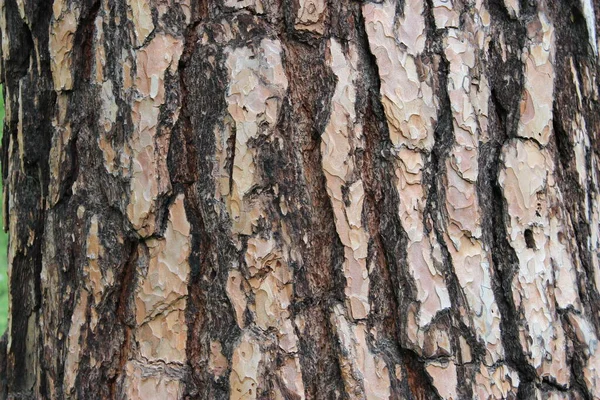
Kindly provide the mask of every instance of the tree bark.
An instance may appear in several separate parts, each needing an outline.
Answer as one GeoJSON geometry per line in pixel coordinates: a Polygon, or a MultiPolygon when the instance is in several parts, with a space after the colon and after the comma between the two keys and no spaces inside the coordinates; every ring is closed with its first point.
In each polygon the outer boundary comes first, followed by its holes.
{"type": "Polygon", "coordinates": [[[0,343],[0,399],[600,399],[600,111],[598,93],[597,0],[385,0],[378,2],[307,0],[57,0],[53,1],[5,0],[1,3],[2,63],[6,115],[2,154],[5,217],[9,234],[10,327],[0,343]]]}

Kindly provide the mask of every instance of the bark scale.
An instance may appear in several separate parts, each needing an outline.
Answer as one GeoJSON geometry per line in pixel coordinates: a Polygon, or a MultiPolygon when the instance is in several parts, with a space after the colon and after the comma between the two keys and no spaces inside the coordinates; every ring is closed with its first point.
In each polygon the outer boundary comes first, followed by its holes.
{"type": "Polygon", "coordinates": [[[2,62],[6,115],[2,154],[5,216],[9,230],[10,321],[0,345],[0,398],[323,399],[480,399],[499,398],[600,399],[600,213],[597,7],[591,0],[405,0],[374,2],[307,0],[159,0],[111,2],[107,0],[6,0],[1,4],[2,62]]]}

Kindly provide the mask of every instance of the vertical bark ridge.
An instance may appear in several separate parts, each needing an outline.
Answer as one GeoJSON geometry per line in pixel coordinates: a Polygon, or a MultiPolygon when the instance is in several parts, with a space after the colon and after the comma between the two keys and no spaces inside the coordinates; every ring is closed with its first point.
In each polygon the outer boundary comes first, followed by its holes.
{"type": "Polygon", "coordinates": [[[365,187],[365,199],[364,214],[370,234],[369,256],[374,266],[369,272],[371,283],[369,298],[372,306],[367,325],[376,329],[377,334],[374,338],[374,346],[384,357],[390,373],[391,393],[390,398],[403,398],[411,396],[415,398],[437,398],[422,365],[411,351],[403,347],[402,343],[406,342],[401,304],[409,299],[410,293],[407,286],[411,279],[405,269],[401,265],[405,263],[405,232],[398,235],[390,234],[387,226],[399,226],[397,218],[397,205],[398,199],[393,188],[393,165],[389,156],[390,150],[389,133],[383,107],[380,98],[380,80],[376,59],[370,51],[366,29],[362,11],[358,10],[356,41],[360,52],[361,78],[357,84],[357,115],[362,116],[365,147],[362,171],[365,187]]]}
{"type": "MultiPolygon", "coordinates": [[[[398,292],[398,297],[400,304],[405,303],[408,305],[412,303],[414,308],[415,302],[415,294],[411,294],[411,292],[416,289],[408,290],[407,289],[415,287],[415,274],[423,273],[424,271],[418,272],[419,270],[414,268],[419,265],[418,258],[415,261],[415,253],[407,254],[406,250],[407,246],[406,230],[409,229],[411,233],[409,236],[411,241],[413,241],[419,236],[423,234],[418,232],[422,227],[422,221],[416,228],[417,232],[415,232],[414,228],[410,222],[410,213],[406,212],[411,203],[416,200],[419,196],[411,192],[412,188],[419,187],[414,185],[416,183],[413,178],[408,179],[409,186],[406,186],[406,182],[402,184],[410,191],[405,193],[398,188],[398,193],[402,195],[400,199],[395,200],[396,204],[393,208],[397,208],[399,203],[401,206],[400,210],[406,210],[404,211],[405,218],[403,223],[404,233],[400,235],[396,232],[391,236],[396,238],[391,240],[396,241],[404,236],[403,241],[394,245],[388,241],[388,248],[393,248],[401,245],[399,253],[403,259],[409,261],[409,267],[408,271],[402,272],[405,269],[403,268],[395,272],[392,282],[397,282],[396,285],[398,292]],[[407,205],[403,205],[403,203],[410,203],[407,205]],[[405,275],[402,279],[399,277],[405,275]]],[[[410,326],[411,320],[406,318],[406,316],[402,316],[398,321],[400,324],[401,340],[399,340],[399,344],[406,349],[401,350],[405,359],[401,368],[396,367],[396,374],[400,371],[404,371],[407,373],[404,377],[405,388],[404,393],[412,393],[418,397],[424,396],[428,398],[435,396],[433,386],[431,383],[431,377],[426,374],[424,363],[416,362],[416,358],[408,348],[416,348],[419,355],[423,355],[422,349],[419,349],[419,345],[415,343],[415,337],[414,326],[410,326]]],[[[402,145],[399,147],[401,152],[398,152],[398,127],[392,123],[389,128],[394,135],[390,134],[392,141],[392,145],[387,151],[391,153],[391,158],[392,160],[396,159],[395,164],[402,166],[408,161],[408,175],[404,172],[405,176],[409,177],[413,174],[420,174],[411,163],[413,163],[410,158],[420,157],[421,155],[418,146],[424,146],[425,151],[423,154],[427,156],[431,141],[432,138],[425,137],[426,142],[417,145],[417,150],[411,147],[415,144],[402,145]],[[397,162],[401,160],[399,164],[397,162]]],[[[418,22],[420,17],[424,23],[423,16],[419,16],[419,13],[423,14],[424,10],[415,9],[416,3],[409,3],[404,3],[404,9],[400,7],[399,11],[397,7],[401,6],[399,2],[396,7],[391,3],[383,3],[383,9],[376,10],[370,9],[367,10],[368,19],[372,21],[375,14],[369,15],[370,12],[386,12],[383,10],[387,10],[393,14],[400,12],[398,15],[407,18],[403,21],[415,20],[415,18],[418,22]]],[[[389,77],[389,67],[384,64],[377,66],[375,70],[381,78],[383,83],[378,85],[378,88],[382,95],[387,94],[385,95],[389,96],[389,91],[394,89],[394,87],[390,86],[389,77]]],[[[374,58],[377,61],[385,60],[381,57],[380,52],[384,50],[377,47],[380,45],[377,40],[381,40],[381,37],[376,36],[376,29],[374,32],[371,27],[366,31],[368,31],[371,36],[369,38],[371,46],[371,51],[378,55],[374,58]]],[[[417,55],[417,59],[420,63],[424,60],[428,60],[431,62],[430,54],[422,57],[416,54],[414,50],[408,50],[413,52],[413,56],[417,55]]],[[[387,108],[385,103],[384,108],[389,117],[394,112],[393,110],[394,104],[387,103],[387,108]]],[[[390,198],[390,194],[395,193],[396,189],[389,188],[386,192],[386,197],[390,198]]],[[[399,168],[395,167],[396,171],[396,175],[395,179],[388,181],[391,183],[398,180],[399,168]]],[[[406,64],[405,66],[401,67],[410,73],[412,73],[410,64],[406,64]]],[[[425,346],[428,346],[427,351],[434,353],[438,350],[430,347],[430,342],[425,346]]],[[[388,229],[384,226],[388,224],[382,224],[382,232],[385,240],[386,232],[388,229]]],[[[442,320],[444,319],[441,312],[436,318],[442,320]]],[[[397,255],[393,255],[390,260],[393,260],[397,257],[397,255]]],[[[421,249],[418,244],[411,244],[408,242],[412,246],[416,246],[421,249]]],[[[397,215],[397,210],[391,214],[392,216],[397,215]]],[[[384,98],[384,100],[389,101],[389,97],[384,98]]],[[[433,131],[428,134],[433,137],[433,131]]],[[[421,292],[418,296],[422,296],[423,292],[421,292]]],[[[422,307],[427,305],[422,303],[421,306],[422,307]]],[[[423,68],[421,63],[419,68],[423,68]]],[[[423,301],[424,297],[421,297],[421,301],[423,301]]],[[[400,264],[403,264],[407,261],[404,261],[400,264]]],[[[421,219],[423,217],[415,217],[421,219]]],[[[429,255],[425,255],[425,257],[429,257],[429,255]]],[[[392,261],[392,265],[394,265],[394,261],[392,261]]],[[[417,283],[420,279],[416,279],[417,283]]],[[[424,202],[429,201],[424,199],[424,202]]],[[[406,305],[402,308],[405,309],[406,305]]],[[[417,127],[416,129],[421,129],[417,127]]],[[[390,132],[386,129],[384,130],[390,132]]],[[[413,313],[415,312],[413,308],[413,313]]],[[[432,323],[431,325],[436,325],[432,323]]],[[[436,329],[435,327],[432,331],[436,329]]],[[[427,184],[422,185],[426,186],[427,184]]]]}
{"type": "Polygon", "coordinates": [[[235,321],[235,314],[227,297],[226,288],[229,269],[238,262],[239,256],[230,239],[227,216],[214,209],[214,194],[220,177],[208,179],[213,173],[213,166],[208,157],[200,158],[200,154],[218,154],[213,130],[218,128],[225,109],[225,92],[226,79],[223,69],[209,62],[210,58],[215,57],[222,63],[222,51],[215,46],[198,46],[197,42],[203,32],[211,35],[215,33],[211,28],[216,25],[207,10],[203,10],[200,5],[194,5],[192,23],[188,29],[180,70],[182,95],[182,115],[174,129],[174,134],[169,155],[169,167],[173,183],[185,186],[187,214],[194,233],[190,258],[191,273],[189,285],[190,296],[186,313],[186,319],[189,326],[187,342],[188,361],[191,368],[191,378],[186,387],[186,394],[194,398],[230,398],[229,377],[231,370],[229,363],[240,331],[235,321]]]}
{"type": "Polygon", "coordinates": [[[303,375],[306,398],[348,398],[346,384],[348,379],[355,379],[352,374],[341,358],[342,349],[335,321],[334,308],[343,304],[345,298],[344,289],[347,283],[343,272],[344,248],[338,237],[335,227],[334,213],[326,188],[326,181],[322,166],[321,137],[329,121],[337,78],[326,63],[327,36],[332,34],[327,23],[343,16],[336,6],[319,1],[312,15],[305,12],[309,2],[289,2],[284,2],[286,34],[284,38],[285,48],[285,66],[290,88],[282,126],[286,142],[293,150],[294,177],[304,184],[295,190],[285,185],[280,185],[290,210],[287,218],[295,229],[290,234],[302,254],[302,261],[297,263],[294,312],[299,336],[299,354],[303,375]],[[325,248],[321,243],[328,243],[325,248]]]}
{"type": "MultiPolygon", "coordinates": [[[[264,34],[242,46],[230,44],[224,50],[224,62],[229,82],[225,95],[235,140],[230,181],[219,187],[232,223],[231,230],[233,242],[240,251],[238,268],[229,270],[228,294],[236,310],[236,320],[242,331],[241,339],[235,346],[231,360],[230,389],[232,398],[256,398],[261,396],[303,398],[304,390],[295,325],[290,310],[294,288],[294,273],[290,263],[298,260],[298,255],[291,251],[287,227],[276,212],[278,200],[282,209],[287,208],[286,199],[278,199],[279,187],[274,177],[274,166],[286,160],[281,158],[282,140],[277,126],[288,87],[288,80],[282,63],[283,51],[282,44],[276,33],[265,27],[264,34]],[[244,315],[252,316],[244,321],[244,315]]],[[[257,4],[255,12],[260,13],[257,4]]]]}
{"type": "Polygon", "coordinates": [[[482,144],[479,161],[481,178],[477,184],[483,212],[483,234],[489,244],[492,256],[494,273],[493,288],[501,317],[501,332],[505,353],[506,361],[519,375],[518,398],[527,398],[531,386],[535,379],[535,371],[526,361],[526,355],[521,346],[516,345],[519,341],[518,313],[511,295],[512,280],[518,265],[517,256],[511,245],[504,223],[507,217],[504,202],[498,178],[501,150],[510,138],[516,136],[520,114],[519,105],[523,89],[523,65],[518,50],[524,47],[525,30],[514,9],[519,10],[518,4],[513,2],[495,2],[489,2],[489,9],[492,16],[492,33],[500,39],[490,43],[489,55],[491,66],[489,76],[491,93],[489,119],[489,142],[482,144]]]}
{"type": "Polygon", "coordinates": [[[590,345],[598,333],[598,313],[597,309],[598,281],[597,239],[594,232],[598,222],[597,214],[593,211],[598,202],[596,185],[597,165],[594,167],[594,142],[598,125],[597,108],[597,89],[591,88],[588,82],[597,78],[597,68],[587,58],[593,59],[597,54],[597,40],[595,33],[594,10],[589,8],[587,2],[573,2],[569,13],[561,12],[554,6],[550,6],[550,12],[555,23],[557,40],[556,51],[557,87],[553,108],[554,141],[550,144],[557,168],[557,182],[564,199],[562,206],[566,228],[563,238],[570,245],[572,261],[576,276],[574,285],[577,292],[573,302],[561,306],[561,314],[569,342],[568,346],[575,347],[570,355],[572,366],[571,385],[585,396],[592,398],[598,389],[598,381],[589,371],[598,367],[598,356],[590,345]],[[566,102],[575,100],[576,104],[570,113],[565,113],[566,102]]]}
{"type": "MultiPolygon", "coordinates": [[[[515,292],[515,286],[523,285],[523,270],[529,267],[522,264],[522,257],[528,252],[519,250],[519,240],[523,241],[526,246],[543,255],[547,275],[537,279],[548,279],[550,287],[547,293],[540,291],[541,296],[548,295],[552,298],[550,308],[545,314],[555,313],[547,318],[560,322],[567,319],[557,317],[566,308],[580,308],[576,290],[574,266],[578,261],[566,255],[574,252],[566,250],[571,245],[564,241],[565,233],[569,228],[568,218],[565,223],[557,222],[565,220],[565,214],[560,204],[565,204],[560,191],[552,179],[561,172],[555,172],[555,163],[549,160],[550,166],[545,166],[549,171],[548,184],[535,189],[538,193],[537,216],[540,220],[529,230],[524,230],[525,240],[515,237],[514,221],[507,224],[511,245],[517,252],[520,264],[512,281],[513,293],[516,309],[528,321],[531,314],[527,310],[531,302],[530,294],[527,304],[519,306],[519,296],[515,292]]],[[[545,121],[556,120],[557,116],[537,107],[547,101],[538,97],[550,95],[550,99],[556,98],[553,92],[554,82],[549,89],[532,86],[536,80],[536,74],[544,70],[544,59],[549,60],[550,79],[554,81],[555,50],[553,26],[561,26],[555,21],[548,21],[548,8],[542,3],[538,9],[524,9],[522,17],[525,21],[528,31],[524,47],[527,56],[527,46],[533,46],[529,58],[525,56],[523,97],[520,102],[521,114],[515,135],[520,137],[516,142],[516,146],[530,146],[529,137],[538,144],[522,150],[530,154],[541,154],[548,159],[555,150],[547,138],[558,133],[552,131],[552,124],[545,121]],[[536,25],[537,32],[544,32],[544,38],[533,36],[532,23],[541,24],[541,29],[536,25]],[[541,54],[534,52],[540,40],[547,41],[541,54]],[[536,57],[535,66],[530,62],[531,57],[536,57]],[[541,147],[541,153],[537,153],[536,145],[541,147]]],[[[564,332],[571,328],[563,322],[554,324],[544,331],[553,330],[558,333],[552,335],[557,344],[551,349],[552,356],[542,363],[536,357],[536,351],[532,351],[523,343],[523,349],[530,365],[536,369],[541,379],[535,379],[536,385],[535,391],[562,391],[569,387],[570,371],[563,366],[570,363],[569,346],[565,341],[564,332]],[[549,365],[557,361],[562,366],[555,369],[549,365]],[[539,373],[548,368],[553,369],[551,373],[539,373]]],[[[510,147],[515,145],[515,139],[504,145],[499,178],[504,194],[511,219],[519,213],[512,202],[506,179],[506,169],[510,169],[511,159],[510,147]]],[[[543,335],[540,331],[544,325],[538,321],[528,327],[530,334],[543,335]]],[[[522,217],[520,223],[527,223],[527,217],[522,217]]],[[[520,287],[519,292],[528,291],[520,287]]],[[[579,329],[587,329],[579,325],[579,329]]]]}
{"type": "Polygon", "coordinates": [[[473,4],[431,2],[429,22],[437,32],[438,47],[445,50],[442,56],[444,76],[440,86],[446,105],[441,107],[448,121],[437,128],[441,132],[444,128],[451,132],[441,144],[436,143],[434,154],[437,167],[429,172],[435,172],[436,201],[428,206],[430,215],[434,216],[435,228],[448,266],[447,279],[455,311],[451,333],[454,353],[449,366],[441,365],[442,369],[455,368],[458,381],[455,389],[449,384],[442,390],[457,390],[464,397],[510,396],[516,386],[516,374],[504,365],[499,325],[498,307],[492,294],[491,282],[493,277],[491,258],[483,238],[480,203],[477,188],[479,171],[477,165],[480,143],[487,141],[489,90],[486,66],[488,33],[490,20],[486,7],[480,1],[473,4]],[[463,310],[470,310],[466,318],[463,310]]]}
{"type": "MultiPolygon", "coordinates": [[[[423,190],[414,184],[416,183],[412,174],[417,174],[416,178],[424,174],[414,169],[414,165],[410,165],[415,161],[410,159],[416,159],[424,154],[426,158],[432,143],[433,131],[428,134],[430,137],[425,136],[424,139],[426,141],[416,144],[424,148],[424,153],[420,153],[420,151],[411,147],[415,145],[410,143],[398,146],[398,126],[395,125],[393,118],[387,122],[390,123],[390,129],[394,135],[391,135],[393,147],[391,149],[397,159],[400,160],[400,167],[406,169],[408,165],[408,176],[407,171],[403,171],[404,177],[404,184],[401,177],[400,182],[402,183],[402,187],[409,190],[405,193],[400,187],[398,188],[400,196],[400,210],[404,215],[404,230],[409,229],[412,245],[409,241],[409,247],[417,248],[418,251],[424,252],[424,256],[428,258],[430,257],[429,251],[422,247],[422,243],[415,242],[423,233],[418,231],[424,230],[422,221],[419,225],[418,224],[415,233],[415,228],[410,224],[411,218],[423,219],[423,213],[421,217],[415,216],[410,217],[411,213],[407,211],[411,208],[410,204],[423,195],[415,195],[412,191],[416,188],[421,191],[423,190]],[[401,152],[397,152],[399,148],[401,152]],[[411,178],[407,180],[407,176],[411,178]],[[402,164],[407,162],[409,164],[402,164]],[[407,203],[409,204],[402,204],[407,203]]],[[[419,339],[415,338],[416,333],[414,327],[410,325],[411,321],[409,320],[403,323],[404,339],[403,346],[416,347],[417,351],[420,355],[423,355],[423,351],[424,341],[425,340],[431,340],[431,336],[424,340],[424,335],[419,339]],[[415,340],[422,343],[415,343],[415,340]],[[407,344],[411,342],[413,344],[407,344]]],[[[404,21],[412,20],[421,21],[416,23],[424,23],[425,21],[423,17],[424,10],[418,8],[418,3],[413,2],[409,2],[404,5],[405,7],[402,14],[398,14],[407,20],[401,19],[404,21]]],[[[383,80],[383,87],[380,86],[381,94],[389,96],[389,91],[394,89],[394,87],[390,85],[390,80],[387,69],[390,68],[385,65],[379,65],[379,72],[383,80]]],[[[370,24],[375,18],[375,12],[383,13],[387,12],[392,13],[392,23],[393,21],[393,14],[397,13],[396,8],[392,3],[387,2],[383,4],[383,8],[375,7],[376,8],[367,9],[368,17],[371,21],[370,24]]],[[[378,55],[377,60],[380,61],[385,59],[380,54],[383,50],[380,46],[382,45],[378,41],[382,40],[380,36],[377,36],[377,29],[370,28],[371,37],[369,38],[371,43],[371,51],[374,51],[378,55]]],[[[408,283],[414,279],[415,274],[422,274],[424,271],[419,272],[419,261],[418,263],[419,256],[413,251],[408,256],[409,266],[409,270],[413,276],[413,277],[409,278],[408,283]]],[[[408,50],[412,57],[417,57],[417,61],[421,62],[428,59],[431,60],[428,55],[424,57],[418,55],[419,41],[424,39],[418,38],[417,42],[408,42],[409,50],[408,50]],[[412,43],[413,48],[410,47],[412,43]]],[[[427,299],[428,293],[421,291],[418,295],[421,302],[426,301],[420,306],[431,307],[433,303],[429,302],[427,299]],[[428,302],[430,305],[426,306],[428,302]]],[[[427,384],[425,386],[419,387],[419,385],[415,385],[415,383],[419,383],[419,380],[410,379],[410,383],[414,385],[411,390],[418,393],[418,391],[423,389],[431,391],[427,384]]],[[[388,118],[394,114],[394,104],[387,103],[387,107],[384,106],[386,113],[387,111],[388,118]]],[[[424,345],[426,346],[426,352],[430,352],[429,354],[435,353],[439,350],[434,347],[431,347],[431,341],[424,345]]],[[[412,73],[411,64],[406,64],[401,67],[406,72],[412,73]]],[[[412,126],[410,121],[408,122],[410,129],[422,129],[417,126],[412,126]]],[[[444,320],[443,313],[440,313],[435,319],[444,320]]],[[[401,296],[411,296],[403,290],[401,296]]],[[[419,367],[423,368],[420,373],[425,375],[424,368],[424,364],[419,367]]],[[[438,328],[434,328],[429,330],[434,332],[432,336],[435,336],[435,330],[438,328]]],[[[403,175],[398,175],[400,170],[396,169],[397,178],[403,175]]],[[[406,35],[403,31],[399,31],[399,35],[406,35]]],[[[445,287],[443,283],[438,283],[439,287],[445,287]]],[[[415,363],[405,363],[409,366],[413,366],[415,363]]],[[[443,336],[445,334],[443,326],[441,330],[443,336]]],[[[406,37],[402,39],[415,40],[412,38],[406,37]]],[[[390,97],[387,97],[383,100],[389,101],[390,97]]],[[[417,283],[423,279],[416,279],[417,283]]],[[[408,300],[414,304],[415,300],[408,300]]],[[[427,103],[421,106],[428,107],[427,103]]],[[[410,372],[413,376],[416,371],[410,372]]],[[[431,313],[432,309],[426,311],[431,313]]],[[[423,379],[426,381],[431,377],[423,379]]],[[[429,201],[425,199],[422,201],[426,202],[429,201]]],[[[422,207],[421,213],[423,210],[426,207],[422,207]]],[[[438,325],[433,323],[431,325],[433,326],[438,325]]],[[[415,125],[415,120],[411,123],[415,125]]],[[[419,335],[423,335],[423,332],[419,333],[419,335]]],[[[379,16],[386,14],[377,14],[379,16]]],[[[431,259],[429,259],[429,263],[431,264],[431,259]]],[[[428,317],[431,318],[432,314],[428,317]]],[[[427,322],[424,323],[428,326],[427,322]]],[[[422,29],[425,29],[424,25],[422,29]]],[[[405,140],[404,138],[399,140],[405,140]]],[[[421,264],[422,267],[424,264],[421,264]]],[[[429,394],[430,397],[432,394],[429,394]]]]}
{"type": "MultiPolygon", "coordinates": [[[[191,259],[190,301],[187,313],[187,319],[190,326],[188,333],[188,356],[192,371],[192,382],[188,383],[186,391],[191,397],[206,398],[229,398],[231,394],[229,384],[232,354],[241,334],[235,319],[235,313],[226,292],[229,270],[239,263],[239,250],[234,247],[231,238],[229,218],[215,198],[221,176],[217,175],[212,179],[206,179],[213,175],[214,167],[212,157],[220,157],[220,142],[213,131],[223,128],[222,120],[226,112],[225,93],[227,82],[223,60],[224,56],[221,46],[211,45],[197,46],[197,40],[204,34],[219,35],[217,16],[209,16],[197,9],[196,21],[190,29],[182,62],[183,116],[176,128],[176,142],[172,143],[170,165],[175,181],[186,185],[187,209],[194,232],[191,259]],[[200,158],[199,154],[216,155],[200,158]],[[181,145],[188,150],[183,152],[179,150],[181,145]],[[216,63],[209,60],[216,59],[216,63]]],[[[226,161],[233,165],[232,157],[225,154],[226,161]]]]}
{"type": "Polygon", "coordinates": [[[552,7],[551,11],[557,27],[556,65],[557,71],[557,89],[554,103],[553,112],[556,116],[553,121],[555,154],[556,163],[561,167],[557,172],[563,178],[558,181],[565,196],[565,205],[570,216],[570,225],[577,243],[578,253],[578,273],[583,275],[579,278],[579,292],[585,308],[598,331],[597,310],[597,270],[592,252],[588,248],[588,237],[593,238],[593,223],[597,221],[593,209],[596,199],[594,163],[594,152],[596,148],[593,143],[596,139],[595,128],[599,124],[595,111],[597,104],[597,89],[590,87],[590,79],[595,79],[595,67],[586,58],[594,55],[593,47],[588,44],[596,39],[588,37],[590,31],[585,29],[589,16],[584,16],[580,4],[573,2],[569,13],[561,13],[556,7],[552,7]],[[574,115],[565,112],[564,105],[571,99],[577,100],[574,115]],[[573,21],[580,22],[573,25],[573,21]]]}
{"type": "Polygon", "coordinates": [[[438,313],[450,306],[449,295],[442,275],[438,270],[438,260],[432,257],[432,249],[437,248],[438,242],[426,231],[423,210],[429,194],[423,184],[423,169],[434,142],[434,129],[437,105],[437,95],[434,91],[432,76],[428,72],[434,62],[423,53],[426,37],[423,3],[415,2],[405,2],[403,15],[396,17],[396,8],[393,2],[388,1],[381,4],[367,3],[363,8],[371,52],[376,56],[379,66],[382,100],[386,115],[392,144],[391,153],[396,160],[394,184],[399,196],[398,211],[403,230],[408,234],[407,257],[408,270],[416,292],[406,318],[407,339],[414,348],[422,348],[426,327],[438,313]],[[400,26],[410,20],[416,25],[408,30],[396,27],[396,22],[400,26]],[[395,40],[406,43],[406,50],[395,44],[395,40]],[[391,74],[391,68],[400,70],[398,74],[391,74]],[[414,96],[419,91],[423,91],[423,97],[414,96]],[[386,64],[389,56],[392,65],[386,64]],[[424,79],[420,81],[419,72],[424,79]]]}
{"type": "Polygon", "coordinates": [[[403,364],[397,347],[398,337],[393,326],[383,327],[382,320],[389,311],[382,309],[386,301],[382,296],[394,295],[390,287],[379,280],[387,274],[382,248],[376,246],[381,245],[372,215],[363,214],[364,210],[373,209],[374,204],[364,204],[369,201],[366,191],[369,185],[374,183],[372,173],[373,163],[378,156],[367,151],[366,147],[367,135],[380,136],[376,130],[365,131],[365,101],[371,90],[359,76],[372,79],[373,69],[359,69],[360,60],[368,57],[368,42],[362,18],[355,19],[361,13],[358,9],[347,16],[362,24],[359,32],[340,32],[336,37],[346,37],[342,45],[333,38],[328,41],[326,58],[337,79],[329,121],[322,135],[321,153],[323,169],[326,178],[327,190],[334,211],[337,233],[345,248],[344,273],[347,284],[345,289],[347,320],[349,331],[337,330],[342,346],[342,350],[358,356],[357,362],[342,356],[343,370],[356,378],[346,384],[346,391],[351,395],[357,391],[366,398],[386,398],[400,395],[401,391],[408,392],[403,364]],[[371,275],[375,280],[377,286],[371,285],[371,275]],[[347,153],[348,162],[340,162],[347,153]],[[355,344],[349,346],[352,336],[355,344]],[[366,329],[369,334],[362,338],[366,329]],[[372,310],[371,303],[378,308],[372,310]]]}
{"type": "MultiPolygon", "coordinates": [[[[448,290],[452,307],[440,314],[430,329],[429,338],[437,337],[437,347],[432,354],[428,348],[429,356],[424,365],[438,392],[444,398],[448,397],[447,387],[454,385],[453,389],[459,397],[473,398],[472,377],[468,366],[473,364],[473,359],[479,360],[484,351],[482,345],[471,328],[472,322],[461,317],[461,310],[469,309],[469,305],[461,287],[453,265],[460,266],[453,259],[444,235],[446,230],[444,220],[447,195],[444,182],[444,178],[449,168],[445,163],[451,152],[454,139],[453,116],[449,94],[449,63],[447,57],[443,52],[448,45],[445,41],[447,33],[446,26],[439,21],[440,4],[425,1],[425,15],[427,27],[427,47],[435,61],[437,75],[435,79],[439,106],[434,134],[435,142],[431,152],[431,156],[424,171],[424,181],[430,192],[425,206],[424,217],[428,224],[428,229],[435,237],[439,245],[441,267],[448,290]],[[449,380],[448,384],[441,383],[437,374],[446,369],[449,380]],[[444,341],[439,340],[445,337],[444,341]]],[[[430,349],[432,344],[426,344],[430,349]]]]}

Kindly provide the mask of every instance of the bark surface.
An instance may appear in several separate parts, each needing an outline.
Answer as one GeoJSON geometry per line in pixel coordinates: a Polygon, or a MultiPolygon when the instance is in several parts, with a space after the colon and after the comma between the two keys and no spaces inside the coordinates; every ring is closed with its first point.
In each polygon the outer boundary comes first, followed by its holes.
{"type": "Polygon", "coordinates": [[[5,0],[0,2],[1,74],[7,107],[2,152],[4,216],[9,232],[10,317],[8,330],[0,342],[0,399],[600,399],[600,117],[597,25],[600,2],[589,0],[385,0],[381,1],[271,0],[5,0]]]}

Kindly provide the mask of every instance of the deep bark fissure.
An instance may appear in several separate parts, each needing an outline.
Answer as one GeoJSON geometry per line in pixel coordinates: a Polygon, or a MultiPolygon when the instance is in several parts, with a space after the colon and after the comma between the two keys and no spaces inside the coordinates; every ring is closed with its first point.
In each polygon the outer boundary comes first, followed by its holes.
{"type": "Polygon", "coordinates": [[[85,5],[82,11],[82,15],[74,38],[74,48],[78,50],[75,54],[74,59],[74,64],[79,66],[75,71],[75,80],[82,82],[89,82],[91,75],[93,56],[93,48],[95,29],[95,20],[101,5],[101,0],[94,0],[90,5],[88,0],[85,5]]]}
{"type": "Polygon", "coordinates": [[[334,215],[326,190],[325,177],[321,169],[320,137],[324,130],[329,114],[334,82],[331,73],[324,64],[324,41],[310,40],[311,36],[305,37],[291,33],[282,39],[286,45],[284,64],[289,80],[289,89],[282,110],[282,119],[278,124],[289,149],[298,149],[292,144],[297,140],[301,143],[300,148],[289,155],[295,163],[294,173],[303,183],[301,188],[282,187],[283,193],[298,202],[298,214],[288,216],[291,222],[293,217],[300,220],[291,224],[298,229],[294,239],[307,254],[303,263],[295,266],[294,301],[291,308],[293,315],[305,317],[309,326],[299,338],[299,355],[306,393],[309,398],[324,396],[332,398],[345,398],[339,360],[340,349],[329,318],[335,304],[343,302],[344,296],[345,279],[342,273],[343,249],[334,227],[334,215]],[[318,219],[308,213],[307,204],[321,211],[318,219]],[[309,244],[302,244],[301,234],[311,235],[309,244]],[[329,243],[329,246],[315,246],[316,243],[329,243]],[[296,68],[303,64],[308,71],[296,68]],[[314,88],[309,92],[305,91],[306,86],[314,88]],[[318,270],[325,267],[324,275],[318,270]],[[321,80],[321,86],[316,85],[321,80]],[[293,114],[297,119],[292,119],[293,114]]]}
{"type": "Polygon", "coordinates": [[[135,281],[135,269],[138,258],[138,253],[139,243],[134,242],[130,244],[130,255],[125,265],[120,279],[121,283],[118,299],[116,303],[116,315],[120,324],[124,330],[124,337],[122,343],[119,347],[118,359],[116,368],[113,368],[112,375],[108,378],[109,390],[109,396],[112,398],[117,398],[119,394],[118,386],[118,380],[120,376],[117,372],[124,370],[129,355],[132,337],[133,317],[131,313],[130,305],[133,294],[135,281]]]}

